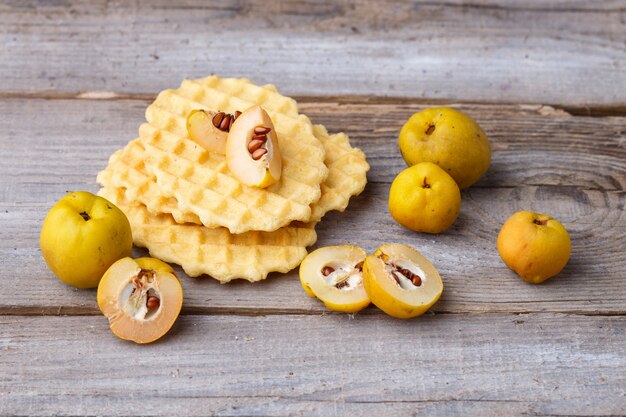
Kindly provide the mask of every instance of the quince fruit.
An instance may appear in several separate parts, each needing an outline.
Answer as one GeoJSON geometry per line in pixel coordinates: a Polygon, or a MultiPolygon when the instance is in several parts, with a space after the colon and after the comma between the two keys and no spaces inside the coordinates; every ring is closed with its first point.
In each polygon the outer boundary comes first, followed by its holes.
{"type": "Polygon", "coordinates": [[[79,288],[95,288],[107,269],[116,261],[131,254],[132,250],[132,239],[131,228],[128,220],[122,211],[106,199],[87,192],[72,192],[57,202],[48,213],[43,223],[40,236],[40,244],[43,257],[51,270],[64,282],[79,288]]]}
{"type": "Polygon", "coordinates": [[[277,182],[281,178],[282,161],[275,129],[272,120],[265,110],[259,106],[253,106],[242,113],[232,124],[229,131],[225,149],[227,164],[232,174],[244,185],[265,188],[277,182]]]}
{"type": "Polygon", "coordinates": [[[146,258],[132,259],[128,257],[117,261],[106,271],[98,287],[97,298],[98,305],[101,311],[109,320],[111,331],[119,338],[141,344],[150,343],[160,338],[169,331],[176,320],[181,310],[183,301],[183,292],[182,287],[173,269],[167,264],[155,258],[146,258]]]}
{"type": "Polygon", "coordinates": [[[409,167],[422,162],[431,162],[438,165],[451,175],[461,189],[465,189],[477,181],[487,170],[490,164],[491,154],[490,144],[485,133],[473,119],[460,111],[444,107],[426,109],[411,116],[401,129],[399,136],[399,145],[403,158],[409,167]]]}
{"type": "Polygon", "coordinates": [[[366,253],[360,247],[343,245],[326,247],[315,250],[305,257],[300,266],[299,272],[301,284],[309,296],[319,298],[331,310],[350,313],[358,312],[370,304],[370,300],[363,286],[362,268],[366,253]]]}
{"type": "Polygon", "coordinates": [[[424,162],[405,169],[396,177],[391,185],[388,204],[391,215],[398,223],[414,231],[430,233],[439,233],[448,229],[454,222],[459,214],[461,203],[461,197],[459,188],[453,178],[437,165],[429,162],[424,162]]]}
{"type": "Polygon", "coordinates": [[[366,258],[363,267],[363,276],[365,289],[373,304],[390,316],[402,319],[417,317],[427,311],[440,297],[443,291],[443,282],[436,268],[422,255],[412,247],[400,244],[383,244],[374,253],[366,258]]]}
{"type": "Polygon", "coordinates": [[[507,266],[518,274],[521,279],[530,283],[538,284],[560,273],[567,263],[571,253],[571,242],[567,231],[563,225],[555,219],[547,215],[526,211],[521,211],[514,214],[505,222],[500,231],[497,240],[497,247],[500,255],[507,266]]]}
{"type": "Polygon", "coordinates": [[[186,123],[189,138],[209,151],[215,152],[221,154],[225,154],[226,143],[228,132],[226,128],[221,129],[222,123],[227,124],[228,129],[233,122],[236,116],[228,115],[222,112],[214,112],[201,109],[196,109],[189,113],[186,123]]]}

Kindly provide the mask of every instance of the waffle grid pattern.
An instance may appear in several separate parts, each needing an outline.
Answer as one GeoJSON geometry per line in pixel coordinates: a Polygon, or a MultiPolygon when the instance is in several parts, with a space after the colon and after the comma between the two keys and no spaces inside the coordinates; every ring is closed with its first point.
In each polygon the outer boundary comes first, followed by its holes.
{"type": "MultiPolygon", "coordinates": [[[[224,283],[237,278],[255,281],[263,279],[272,271],[286,272],[297,266],[306,254],[306,247],[315,243],[316,235],[313,227],[328,211],[345,209],[351,197],[363,191],[369,166],[362,151],[351,147],[347,136],[343,133],[330,135],[323,125],[311,125],[306,117],[298,114],[297,104],[291,99],[281,96],[273,85],[258,87],[245,80],[209,78],[197,81],[183,81],[182,95],[174,90],[165,90],[146,111],[148,120],[154,121],[140,126],[140,137],[131,141],[111,156],[107,168],[98,174],[97,180],[103,187],[99,194],[109,199],[126,213],[131,223],[135,244],[148,248],[151,254],[166,261],[180,264],[190,276],[207,274],[224,283]],[[193,108],[207,108],[205,95],[216,91],[222,92],[212,101],[220,104],[219,110],[231,112],[245,102],[271,107],[269,115],[286,120],[282,125],[300,129],[298,120],[305,120],[316,142],[316,146],[302,146],[291,157],[283,159],[284,173],[289,172],[282,186],[289,199],[280,194],[254,189],[251,193],[230,176],[223,156],[208,151],[186,138],[185,113],[193,108]],[[320,170],[312,169],[307,162],[311,155],[318,155],[318,144],[322,147],[324,179],[319,185],[320,198],[308,205],[293,200],[305,200],[312,189],[290,177],[306,178],[312,185],[317,183],[320,170]],[[288,217],[299,210],[306,223],[294,222],[268,231],[252,225],[259,219],[288,217]],[[226,227],[204,227],[206,220],[220,224],[235,224],[242,219],[250,222],[241,233],[234,233],[226,227]],[[189,205],[207,209],[203,220],[189,205]],[[165,111],[157,105],[162,96],[167,104],[165,111]],[[183,198],[187,204],[181,204],[179,197],[183,198]],[[306,195],[298,197],[298,190],[306,195]]],[[[293,140],[290,136],[285,136],[287,144],[293,140]]]]}
{"type": "Polygon", "coordinates": [[[322,143],[313,135],[313,128],[307,117],[297,113],[297,106],[293,100],[267,89],[257,87],[248,92],[249,82],[211,77],[198,81],[184,81],[178,90],[164,90],[146,110],[147,124],[140,126],[140,137],[144,140],[147,153],[146,170],[155,177],[163,196],[176,198],[180,211],[197,215],[206,227],[225,226],[233,233],[241,233],[250,230],[272,231],[295,220],[308,221],[311,215],[310,205],[321,197],[321,183],[329,173],[324,161],[325,153],[322,143]],[[228,170],[223,156],[212,155],[189,139],[186,132],[186,116],[195,108],[233,112],[237,109],[244,110],[256,104],[262,105],[274,122],[278,137],[283,161],[282,181],[266,189],[243,186],[228,170]],[[247,101],[241,98],[242,91],[246,91],[247,101]],[[287,110],[290,114],[280,113],[287,110]]]}
{"type": "Polygon", "coordinates": [[[138,246],[147,247],[151,255],[168,262],[179,263],[189,276],[197,276],[207,274],[225,283],[235,279],[245,279],[253,282],[265,279],[270,271],[287,272],[297,266],[307,253],[306,247],[313,244],[317,237],[313,225],[303,225],[285,227],[272,232],[255,231],[234,235],[225,228],[208,228],[193,224],[178,224],[171,215],[164,214],[156,215],[150,214],[144,205],[129,202],[122,189],[102,188],[98,194],[110,201],[122,210],[128,218],[133,232],[133,239],[138,246]]]}

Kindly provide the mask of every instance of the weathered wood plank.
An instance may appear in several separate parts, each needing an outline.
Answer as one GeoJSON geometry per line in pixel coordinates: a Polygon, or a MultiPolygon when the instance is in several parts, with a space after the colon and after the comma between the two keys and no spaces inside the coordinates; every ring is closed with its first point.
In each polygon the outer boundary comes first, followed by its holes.
{"type": "MultiPolygon", "coordinates": [[[[494,311],[526,312],[537,311],[587,312],[598,314],[625,314],[626,270],[622,240],[626,225],[624,185],[626,181],[625,118],[574,118],[547,108],[477,105],[460,106],[479,120],[491,138],[494,150],[492,167],[484,180],[464,193],[461,217],[451,231],[439,236],[420,235],[397,226],[387,214],[386,199],[390,179],[405,166],[394,144],[396,132],[406,117],[424,106],[405,104],[309,102],[301,106],[316,122],[324,122],[333,130],[348,130],[355,145],[364,148],[372,167],[365,193],[353,201],[346,213],[332,213],[318,226],[319,245],[354,243],[371,251],[384,242],[404,242],[418,247],[441,269],[447,289],[435,312],[494,311]],[[512,212],[522,209],[548,212],[562,220],[573,236],[573,257],[562,275],[539,287],[520,282],[501,262],[494,247],[499,226],[512,212]]],[[[93,291],[72,290],[55,279],[45,266],[38,249],[38,233],[47,209],[68,190],[96,190],[95,175],[105,165],[109,154],[132,138],[142,119],[145,101],[43,100],[12,100],[0,100],[0,258],[0,281],[4,284],[0,296],[1,314],[98,314],[93,291]]],[[[183,276],[186,313],[212,313],[261,314],[288,312],[316,314],[325,310],[320,303],[305,296],[294,273],[258,284],[234,283],[224,287],[209,279],[191,279],[183,276]]]]}
{"type": "MultiPolygon", "coordinates": [[[[573,117],[565,112],[544,106],[506,105],[449,104],[473,116],[483,127],[490,139],[494,156],[489,172],[474,187],[511,187],[545,185],[570,186],[601,190],[626,190],[626,117],[573,117]]],[[[143,115],[149,100],[70,100],[0,99],[0,135],[4,152],[0,157],[6,160],[3,177],[5,183],[41,181],[53,182],[66,187],[74,182],[85,183],[107,163],[108,155],[136,136],[138,125],[145,120],[143,115]]],[[[428,107],[428,103],[411,104],[406,101],[382,101],[356,102],[318,99],[301,103],[300,109],[316,123],[323,123],[332,131],[346,131],[354,143],[365,150],[372,166],[371,182],[390,182],[405,166],[396,145],[398,132],[410,114],[428,107]]],[[[11,195],[23,191],[7,188],[3,197],[8,201],[16,201],[11,195]]],[[[22,198],[18,201],[42,201],[22,198]]]]}
{"type": "MultiPolygon", "coordinates": [[[[606,190],[626,190],[626,117],[593,118],[589,117],[573,117],[566,112],[548,106],[534,105],[493,106],[451,103],[446,104],[466,112],[476,119],[489,136],[494,156],[490,168],[485,176],[474,187],[518,187],[522,185],[547,185],[570,186],[606,190]]],[[[373,100],[361,103],[316,100],[310,103],[301,103],[300,109],[316,123],[323,123],[332,131],[345,131],[360,146],[365,149],[373,167],[373,173],[368,179],[377,182],[391,182],[397,173],[406,167],[399,153],[396,143],[399,131],[404,123],[412,114],[430,106],[424,103],[415,104],[408,101],[386,102],[373,100]]]]}
{"type": "Polygon", "coordinates": [[[454,415],[621,415],[626,408],[626,321],[619,317],[577,317],[554,314],[522,315],[488,315],[429,315],[413,321],[401,321],[381,316],[350,319],[344,316],[278,316],[262,317],[202,316],[182,317],[165,339],[149,346],[138,346],[109,335],[104,317],[0,317],[0,413],[4,415],[275,415],[354,415],[358,416],[412,414],[443,416],[454,415]]]}
{"type": "Polygon", "coordinates": [[[149,94],[177,84],[183,77],[200,77],[212,72],[227,76],[246,76],[260,83],[280,82],[282,90],[292,95],[336,95],[347,94],[495,102],[527,102],[584,107],[603,106],[626,108],[622,86],[626,85],[625,12],[623,1],[569,2],[496,0],[467,3],[459,1],[446,2],[386,0],[382,1],[291,1],[275,3],[261,0],[209,3],[198,0],[144,2],[112,2],[100,0],[89,2],[8,1],[0,5],[0,94],[74,94],[103,90],[119,94],[149,94]]]}
{"type": "MultiPolygon", "coordinates": [[[[590,312],[601,314],[626,314],[625,274],[626,266],[621,238],[626,230],[626,217],[623,211],[624,195],[566,188],[484,189],[465,193],[461,216],[451,231],[435,237],[413,233],[395,224],[386,211],[386,199],[382,196],[388,186],[371,184],[363,196],[355,201],[346,213],[329,215],[319,226],[317,247],[338,244],[356,244],[370,252],[383,242],[400,242],[415,246],[434,262],[442,274],[446,287],[443,297],[433,310],[439,312],[492,311],[526,312],[537,311],[590,312]],[[573,254],[569,264],[560,276],[541,286],[534,286],[521,282],[502,263],[495,248],[495,241],[499,227],[512,212],[522,208],[535,209],[558,214],[570,231],[573,242],[573,254]]],[[[38,246],[38,233],[49,204],[0,207],[0,217],[5,238],[0,244],[3,265],[0,274],[4,289],[0,296],[0,312],[6,314],[98,314],[94,291],[75,290],[56,280],[41,258],[38,246]]],[[[185,313],[234,312],[240,314],[264,314],[281,312],[316,313],[325,311],[322,304],[307,297],[300,287],[296,271],[286,275],[275,274],[265,282],[254,285],[244,282],[221,285],[208,278],[191,279],[179,270],[185,292],[185,313]]],[[[145,251],[137,251],[136,255],[145,255],[145,251]]]]}

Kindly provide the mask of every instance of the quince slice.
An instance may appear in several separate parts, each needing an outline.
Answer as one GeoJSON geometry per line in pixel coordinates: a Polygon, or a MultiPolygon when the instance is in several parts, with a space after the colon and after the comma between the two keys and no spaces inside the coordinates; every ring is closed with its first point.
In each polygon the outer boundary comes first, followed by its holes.
{"type": "Polygon", "coordinates": [[[416,317],[427,311],[441,296],[443,289],[443,282],[436,268],[422,255],[412,247],[400,244],[383,244],[374,253],[365,259],[363,270],[364,287],[373,304],[390,316],[403,319],[416,317]]]}
{"type": "Polygon", "coordinates": [[[299,273],[301,284],[309,296],[319,298],[331,310],[350,313],[358,312],[370,304],[370,300],[363,286],[362,267],[366,254],[360,247],[343,245],[326,247],[315,250],[305,257],[300,266],[299,273]]]}
{"type": "Polygon", "coordinates": [[[221,154],[225,154],[226,143],[228,134],[228,130],[219,128],[225,122],[228,128],[232,124],[235,117],[221,112],[216,112],[199,109],[195,109],[189,114],[186,122],[188,134],[190,139],[209,151],[215,152],[221,154]]]}
{"type": "Polygon", "coordinates": [[[169,331],[176,320],[182,307],[183,295],[182,287],[173,269],[165,263],[157,259],[151,258],[144,258],[134,259],[127,257],[116,262],[107,270],[99,284],[97,294],[97,300],[100,310],[109,320],[111,331],[119,338],[141,344],[150,343],[160,338],[169,331]]]}
{"type": "Polygon", "coordinates": [[[227,164],[231,172],[242,184],[262,188],[267,187],[275,183],[281,178],[282,162],[275,129],[270,117],[264,109],[259,106],[253,106],[242,113],[234,122],[230,128],[226,144],[226,156],[227,164]]]}

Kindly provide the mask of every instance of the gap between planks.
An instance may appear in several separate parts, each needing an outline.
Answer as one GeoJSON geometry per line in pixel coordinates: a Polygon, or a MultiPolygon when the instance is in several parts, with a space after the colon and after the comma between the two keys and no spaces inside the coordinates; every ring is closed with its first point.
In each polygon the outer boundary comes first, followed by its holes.
{"type": "MultiPolygon", "coordinates": [[[[358,316],[373,317],[385,314],[371,306],[365,310],[354,314],[306,309],[244,308],[233,309],[229,307],[196,307],[182,308],[180,316],[229,316],[252,317],[275,316],[325,316],[329,315],[340,316],[346,315],[353,319],[358,316]]],[[[539,314],[556,314],[564,316],[601,317],[626,317],[626,311],[594,312],[582,310],[559,311],[545,310],[530,311],[468,310],[457,310],[439,310],[435,312],[429,310],[424,316],[457,315],[508,315],[521,317],[539,314]]],[[[102,315],[96,308],[68,306],[64,307],[43,306],[45,307],[32,307],[0,308],[0,316],[23,317],[29,317],[38,316],[42,317],[83,316],[88,317],[102,315]]]]}
{"type": "MultiPolygon", "coordinates": [[[[437,106],[466,105],[479,105],[526,106],[549,112],[561,112],[565,115],[577,117],[626,117],[626,103],[612,105],[590,104],[583,106],[564,105],[556,103],[547,103],[543,104],[499,101],[462,100],[435,98],[413,98],[385,96],[340,95],[342,96],[296,96],[292,97],[299,103],[318,103],[355,104],[389,104],[408,105],[408,104],[437,106]]],[[[75,100],[102,100],[113,101],[120,100],[153,101],[157,95],[134,93],[130,94],[111,91],[101,91],[95,90],[78,93],[73,93],[50,91],[22,92],[0,92],[0,100],[9,99],[75,100]]]]}

